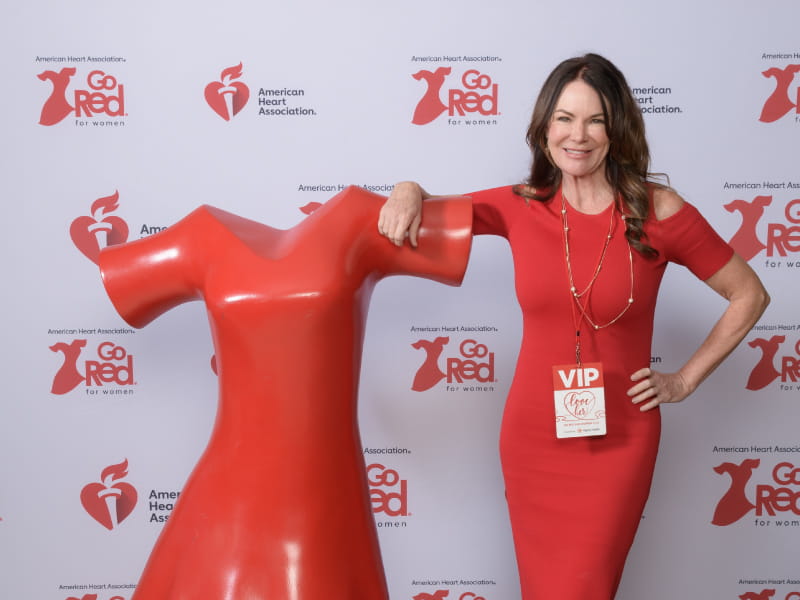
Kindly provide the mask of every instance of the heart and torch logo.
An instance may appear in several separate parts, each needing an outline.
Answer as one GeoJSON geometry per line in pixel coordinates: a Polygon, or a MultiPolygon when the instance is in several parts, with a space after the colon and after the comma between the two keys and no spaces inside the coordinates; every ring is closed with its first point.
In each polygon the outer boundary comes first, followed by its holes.
{"type": "Polygon", "coordinates": [[[94,201],[91,207],[91,216],[86,215],[78,217],[70,224],[70,237],[78,250],[97,265],[99,258],[100,250],[108,246],[120,244],[126,242],[128,238],[129,230],[127,223],[121,218],[112,214],[119,206],[119,194],[117,190],[113,195],[100,198],[94,201]]]}
{"type": "Polygon", "coordinates": [[[229,121],[242,110],[249,100],[250,92],[246,84],[238,80],[242,75],[242,62],[237,65],[223,69],[220,75],[220,80],[209,83],[205,88],[205,99],[209,106],[224,120],[229,121]]]}
{"type": "Polygon", "coordinates": [[[123,480],[128,474],[128,462],[126,458],[123,462],[109,466],[102,470],[99,482],[93,482],[84,486],[80,495],[81,503],[88,514],[104,527],[109,530],[113,530],[128,517],[136,506],[138,494],[134,486],[123,480]]]}

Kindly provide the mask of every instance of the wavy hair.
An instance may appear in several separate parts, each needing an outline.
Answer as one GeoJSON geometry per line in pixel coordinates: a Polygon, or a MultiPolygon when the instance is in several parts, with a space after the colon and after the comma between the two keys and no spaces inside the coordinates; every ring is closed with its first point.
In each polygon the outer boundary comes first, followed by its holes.
{"type": "Polygon", "coordinates": [[[646,243],[646,235],[643,228],[650,211],[648,184],[658,185],[649,171],[650,157],[642,114],[623,74],[613,63],[599,55],[592,53],[562,61],[550,74],[544,84],[536,101],[526,138],[533,155],[530,174],[524,185],[515,186],[514,191],[521,196],[543,202],[552,198],[561,183],[561,172],[550,159],[547,148],[547,134],[558,99],[567,84],[579,79],[594,89],[599,95],[605,119],[605,126],[610,145],[605,164],[605,177],[625,205],[617,207],[626,217],[626,237],[633,248],[647,257],[654,257],[659,253],[646,243]]]}

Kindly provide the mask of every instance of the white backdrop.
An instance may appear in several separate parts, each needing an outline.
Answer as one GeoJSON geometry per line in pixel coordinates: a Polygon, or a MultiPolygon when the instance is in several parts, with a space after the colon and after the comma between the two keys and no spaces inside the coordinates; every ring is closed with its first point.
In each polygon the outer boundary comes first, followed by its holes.
{"type": "MultiPolygon", "coordinates": [[[[520,181],[529,166],[524,134],[535,94],[549,70],[562,59],[592,50],[610,57],[627,75],[644,111],[655,165],[756,268],[774,299],[767,313],[743,344],[688,402],[664,409],[664,436],[653,491],[620,588],[619,600],[690,598],[800,600],[800,367],[800,329],[796,299],[800,286],[800,175],[797,159],[800,119],[799,6],[795,0],[661,3],[504,1],[370,3],[362,2],[63,2],[37,0],[0,7],[3,156],[0,181],[4,206],[3,380],[0,396],[0,598],[128,600],[171,505],[205,445],[216,410],[216,378],[209,363],[213,350],[202,304],[182,305],[136,332],[118,317],[104,293],[94,259],[100,245],[142,238],[173,223],[204,202],[281,229],[298,223],[308,202],[323,202],[348,183],[385,193],[399,179],[415,178],[435,193],[458,193],[520,181]],[[127,501],[115,524],[91,495],[114,484],[127,501]],[[220,100],[222,87],[236,99],[230,107],[220,100]]],[[[498,427],[519,344],[520,314],[514,298],[510,254],[503,239],[476,238],[465,283],[457,289],[403,276],[379,283],[370,307],[361,383],[360,418],[366,463],[374,483],[385,470],[397,472],[397,485],[372,487],[389,495],[375,512],[392,600],[515,600],[519,593],[497,454],[498,427]],[[439,365],[465,360],[461,350],[482,355],[481,381],[444,379],[423,390],[411,389],[425,354],[411,345],[446,336],[439,365]]],[[[692,352],[724,305],[714,294],[674,265],[666,275],[658,310],[653,365],[672,371],[692,352]]]]}

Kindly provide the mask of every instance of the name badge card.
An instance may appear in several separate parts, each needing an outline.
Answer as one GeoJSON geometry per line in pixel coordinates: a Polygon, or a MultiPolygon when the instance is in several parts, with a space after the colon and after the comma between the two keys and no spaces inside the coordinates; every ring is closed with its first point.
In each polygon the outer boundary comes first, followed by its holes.
{"type": "Polygon", "coordinates": [[[558,438],[565,438],[606,435],[606,418],[602,363],[586,363],[581,365],[559,365],[553,367],[553,377],[555,409],[556,434],[558,438]]]}

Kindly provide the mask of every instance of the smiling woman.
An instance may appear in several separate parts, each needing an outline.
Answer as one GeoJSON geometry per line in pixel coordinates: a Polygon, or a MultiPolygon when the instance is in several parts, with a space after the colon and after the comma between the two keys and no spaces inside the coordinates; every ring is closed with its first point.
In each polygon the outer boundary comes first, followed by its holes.
{"type": "Polygon", "coordinates": [[[592,185],[604,193],[600,198],[586,198],[580,193],[575,194],[574,204],[585,198],[586,205],[577,207],[584,212],[593,213],[600,212],[613,201],[613,191],[605,178],[604,167],[610,144],[606,129],[605,113],[599,95],[587,84],[579,79],[568,84],[564,89],[554,110],[546,141],[547,156],[562,173],[564,187],[592,185]],[[588,177],[592,178],[596,181],[586,182],[588,177]]]}
{"type": "MultiPolygon", "coordinates": [[[[660,436],[659,404],[682,401],[721,363],[758,319],[769,300],[757,276],[712,229],[695,208],[651,177],[642,113],[621,72],[605,58],[592,54],[563,61],[547,78],[537,100],[526,136],[534,158],[526,182],[473,193],[473,234],[497,234],[509,240],[514,262],[516,293],[524,319],[517,369],[506,403],[500,438],[500,452],[523,599],[611,600],[614,596],[649,493],[660,436]],[[651,346],[656,300],[663,273],[669,261],[684,265],[730,303],[703,343],[677,373],[662,373],[651,368],[651,346]]],[[[397,184],[380,214],[378,229],[396,245],[416,244],[422,200],[433,197],[414,182],[397,184]]]]}

